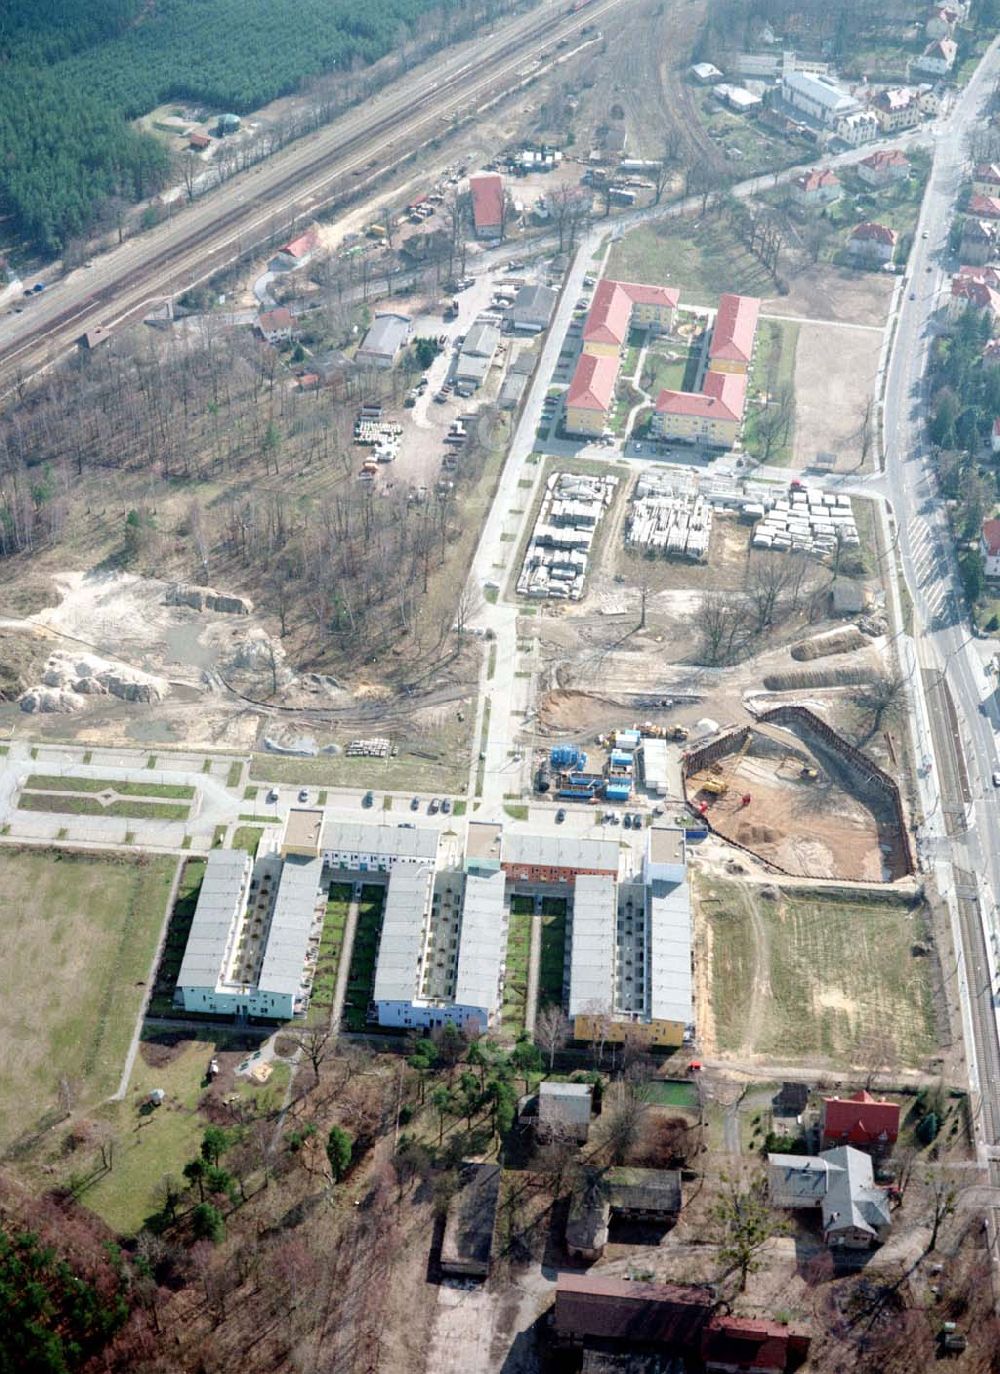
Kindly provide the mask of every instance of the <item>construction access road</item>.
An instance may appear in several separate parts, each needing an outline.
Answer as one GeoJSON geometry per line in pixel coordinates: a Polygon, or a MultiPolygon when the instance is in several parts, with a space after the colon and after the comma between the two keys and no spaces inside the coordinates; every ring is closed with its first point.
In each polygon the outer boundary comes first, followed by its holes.
{"type": "Polygon", "coordinates": [[[177,210],[166,223],[125,243],[50,287],[22,312],[0,318],[0,398],[64,355],[85,332],[133,321],[252,251],[292,231],[297,221],[336,201],[356,200],[390,169],[537,76],[546,62],[561,62],[572,50],[570,40],[631,0],[595,0],[571,14],[565,0],[544,0],[541,5],[483,35],[440,54],[313,135],[295,143],[248,172],[237,175],[217,191],[177,210]]]}

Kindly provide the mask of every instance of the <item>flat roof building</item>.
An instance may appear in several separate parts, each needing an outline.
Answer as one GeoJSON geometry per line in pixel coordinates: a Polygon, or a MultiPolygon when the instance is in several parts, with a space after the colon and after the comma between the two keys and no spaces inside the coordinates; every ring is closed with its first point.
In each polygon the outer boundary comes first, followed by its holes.
{"type": "Polygon", "coordinates": [[[588,1137],[592,1107],[593,1087],[590,1083],[570,1083],[545,1080],[539,1085],[537,1131],[540,1138],[554,1138],[575,1139],[582,1144],[588,1137]]]}
{"type": "Polygon", "coordinates": [[[299,855],[309,857],[318,857],[321,851],[321,843],[324,815],[323,809],[307,809],[291,808],[287,816],[280,846],[281,855],[299,855]]]}
{"type": "Polygon", "coordinates": [[[511,881],[568,882],[579,874],[604,873],[617,877],[621,859],[621,852],[617,841],[579,838],[566,835],[546,835],[504,831],[501,848],[501,864],[511,881]]]}
{"type": "Polygon", "coordinates": [[[364,823],[327,820],[323,826],[321,842],[324,861],[328,867],[345,871],[372,872],[388,872],[400,864],[436,865],[441,833],[436,829],[416,827],[412,829],[378,822],[364,823]]]}
{"type": "Polygon", "coordinates": [[[647,885],[647,916],[649,936],[649,1017],[655,1022],[677,1022],[687,1027],[693,1025],[694,1018],[690,889],[686,881],[672,883],[654,880],[647,885]]]}
{"type": "Polygon", "coordinates": [[[381,368],[390,368],[408,340],[412,320],[409,316],[394,312],[377,313],[356,355],[357,361],[381,368]]]}
{"type": "Polygon", "coordinates": [[[571,1018],[587,1013],[607,1012],[611,1010],[614,986],[617,896],[615,879],[609,874],[581,874],[575,879],[571,935],[571,955],[568,1011],[571,1018]]]}

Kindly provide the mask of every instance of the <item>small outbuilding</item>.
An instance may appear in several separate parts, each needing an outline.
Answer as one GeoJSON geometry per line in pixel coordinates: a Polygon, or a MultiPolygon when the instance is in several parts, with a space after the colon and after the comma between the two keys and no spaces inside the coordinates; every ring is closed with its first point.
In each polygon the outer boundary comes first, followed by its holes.
{"type": "Polygon", "coordinates": [[[543,1081],[539,1088],[537,1135],[542,1139],[558,1138],[575,1140],[583,1144],[588,1138],[592,1106],[593,1088],[592,1084],[543,1081]]]}
{"type": "Polygon", "coordinates": [[[412,321],[410,316],[394,312],[379,312],[375,317],[356,355],[356,361],[380,368],[391,368],[409,338],[412,321]]]}
{"type": "Polygon", "coordinates": [[[462,1277],[487,1278],[489,1273],[501,1180],[500,1165],[465,1162],[462,1166],[459,1186],[448,1206],[440,1263],[442,1273],[462,1277]]]}

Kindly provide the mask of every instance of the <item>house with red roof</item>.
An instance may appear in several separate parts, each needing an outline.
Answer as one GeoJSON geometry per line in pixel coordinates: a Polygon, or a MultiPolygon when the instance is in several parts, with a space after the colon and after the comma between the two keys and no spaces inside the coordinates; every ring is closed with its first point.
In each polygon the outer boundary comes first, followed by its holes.
{"type": "Polygon", "coordinates": [[[972,184],[973,193],[979,195],[990,197],[1000,196],[1000,166],[996,163],[982,163],[975,166],[973,173],[972,184]]]}
{"type": "Polygon", "coordinates": [[[952,71],[957,55],[957,45],[952,37],[941,37],[928,44],[921,56],[911,61],[911,70],[927,72],[937,76],[946,76],[952,71]]]}
{"type": "Polygon", "coordinates": [[[853,261],[867,265],[881,265],[892,261],[898,238],[896,231],[890,227],[874,222],[863,222],[853,229],[848,237],[847,249],[853,261]]]}
{"type": "Polygon", "coordinates": [[[707,371],[701,392],[662,390],[657,398],[652,424],[653,432],[665,439],[691,443],[701,443],[714,447],[731,448],[738,438],[744,415],[747,383],[746,375],[739,372],[707,371]]]}
{"type": "Polygon", "coordinates": [[[584,352],[614,354],[625,347],[631,327],[643,328],[655,333],[670,332],[680,293],[676,289],[602,278],[598,283],[584,326],[582,337],[584,352]]]}
{"type": "Polygon", "coordinates": [[[475,236],[480,239],[497,240],[503,239],[506,215],[505,191],[502,177],[494,172],[471,176],[469,181],[475,236]]]}
{"type": "Polygon", "coordinates": [[[264,340],[272,345],[291,341],[296,325],[295,317],[287,307],[280,306],[272,310],[259,315],[255,327],[264,340]]]}
{"type": "Polygon", "coordinates": [[[188,145],[192,151],[201,152],[211,147],[212,141],[208,135],[197,131],[194,131],[189,134],[188,145]]]}
{"type": "Polygon", "coordinates": [[[570,433],[586,436],[599,436],[605,427],[614,399],[619,363],[617,352],[613,355],[584,353],[580,357],[566,396],[565,411],[565,428],[570,433]]]}
{"type": "Polygon", "coordinates": [[[975,218],[990,220],[1000,219],[1000,198],[996,195],[989,195],[973,194],[970,198],[967,206],[969,215],[975,218]]]}
{"type": "Polygon", "coordinates": [[[981,551],[984,561],[984,573],[987,578],[1000,578],[1000,519],[993,518],[983,520],[981,535],[981,551]]]}
{"type": "Polygon", "coordinates": [[[708,353],[708,365],[710,372],[748,372],[755,346],[760,308],[760,299],[729,293],[720,296],[708,353]]]}
{"type": "Polygon", "coordinates": [[[912,127],[920,123],[922,116],[919,93],[911,87],[902,86],[882,89],[873,100],[872,107],[879,121],[883,133],[889,133],[912,127]]]}
{"type": "Polygon", "coordinates": [[[700,1353],[707,1374],[742,1374],[745,1370],[755,1374],[785,1374],[799,1367],[808,1356],[811,1341],[808,1335],[777,1323],[734,1316],[714,1316],[703,1330],[700,1353]]]}
{"type": "Polygon", "coordinates": [[[911,167],[908,158],[898,149],[888,149],[874,152],[860,162],[856,169],[860,179],[870,186],[877,188],[906,179],[910,174],[911,167]]]}
{"type": "Polygon", "coordinates": [[[959,267],[955,277],[963,280],[979,282],[1000,290],[1000,269],[989,264],[977,265],[964,264],[959,267]]]}
{"type": "Polygon", "coordinates": [[[839,180],[830,168],[824,169],[811,169],[798,177],[791,183],[791,199],[802,208],[813,209],[834,203],[841,198],[842,190],[839,180]]]}
{"type": "Polygon", "coordinates": [[[307,265],[318,247],[320,242],[318,230],[314,225],[280,247],[275,257],[274,266],[284,270],[292,270],[307,265]]]}
{"type": "Polygon", "coordinates": [[[952,278],[947,314],[952,321],[957,320],[961,314],[969,309],[981,314],[988,314],[993,322],[1000,318],[1000,293],[991,286],[980,281],[957,275],[952,278]]]}
{"type": "Polygon", "coordinates": [[[847,1098],[831,1098],[823,1100],[822,1130],[822,1144],[824,1149],[849,1144],[856,1148],[881,1151],[889,1149],[898,1138],[900,1108],[898,1103],[874,1098],[865,1089],[847,1098]]]}
{"type": "Polygon", "coordinates": [[[963,220],[960,248],[960,255],[963,262],[978,265],[984,265],[996,254],[1000,237],[1000,222],[986,219],[967,217],[963,220]]]}

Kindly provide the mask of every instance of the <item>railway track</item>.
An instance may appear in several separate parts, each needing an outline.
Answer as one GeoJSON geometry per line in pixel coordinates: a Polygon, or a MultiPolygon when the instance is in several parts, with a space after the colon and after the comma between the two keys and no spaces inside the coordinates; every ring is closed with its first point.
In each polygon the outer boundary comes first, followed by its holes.
{"type": "MultiPolygon", "coordinates": [[[[227,199],[237,195],[237,204],[221,204],[205,226],[205,199],[182,211],[166,245],[150,247],[137,264],[126,265],[93,291],[82,280],[74,298],[0,349],[0,398],[61,357],[89,329],[122,325],[214,274],[244,254],[270,241],[277,228],[340,200],[352,199],[397,164],[537,74],[539,44],[567,40],[628,0],[593,0],[572,14],[560,3],[486,50],[483,55],[441,65],[441,80],[422,78],[409,87],[399,82],[371,102],[371,119],[368,106],[345,117],[339,126],[317,137],[309,151],[293,144],[282,164],[268,163],[226,184],[227,199]]],[[[134,253],[137,240],[125,245],[134,253]]]]}

